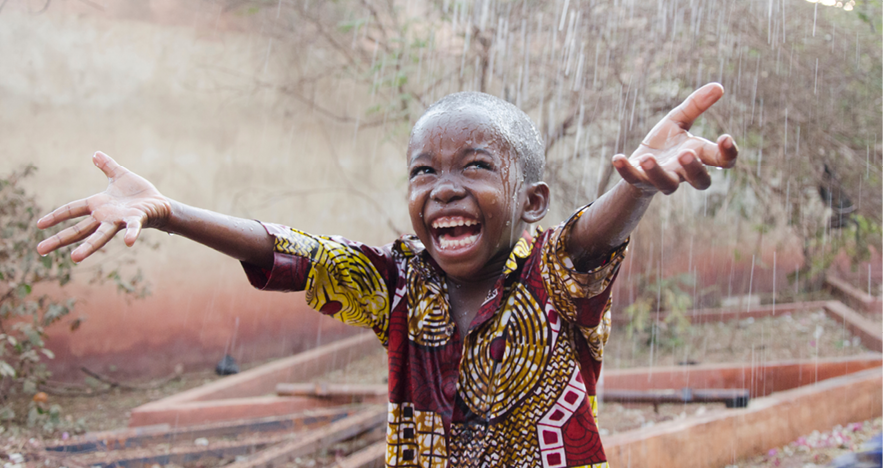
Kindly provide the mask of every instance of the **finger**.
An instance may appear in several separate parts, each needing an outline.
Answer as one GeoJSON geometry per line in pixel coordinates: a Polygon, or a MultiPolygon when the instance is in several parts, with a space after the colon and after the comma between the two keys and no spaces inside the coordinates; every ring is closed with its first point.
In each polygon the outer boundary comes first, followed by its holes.
{"type": "Polygon", "coordinates": [[[703,138],[693,137],[683,145],[683,149],[690,149],[694,151],[699,158],[705,165],[725,168],[734,167],[738,154],[738,150],[731,136],[727,135],[723,135],[714,143],[703,138]]]}
{"type": "Polygon", "coordinates": [[[721,160],[718,145],[704,138],[692,136],[679,147],[679,156],[685,151],[692,151],[702,164],[712,166],[721,166],[721,160]]]}
{"type": "Polygon", "coordinates": [[[103,222],[94,233],[90,236],[78,247],[71,253],[71,259],[77,264],[105,245],[120,229],[112,223],[103,222]]]}
{"type": "Polygon", "coordinates": [[[91,216],[66,229],[44,240],[38,244],[37,249],[39,254],[44,255],[57,249],[81,240],[88,236],[97,229],[100,223],[91,216]]]}
{"type": "Polygon", "coordinates": [[[102,170],[107,177],[112,180],[118,177],[125,172],[125,168],[121,166],[114,160],[103,152],[99,151],[93,155],[93,162],[98,168],[102,170]]]}
{"type": "Polygon", "coordinates": [[[125,244],[130,247],[135,243],[140,234],[142,227],[142,222],[138,219],[131,219],[127,221],[126,232],[124,238],[125,244]]]}
{"type": "Polygon", "coordinates": [[[52,226],[69,219],[75,218],[90,214],[90,212],[87,199],[81,199],[62,206],[38,220],[37,225],[38,229],[45,229],[52,226]]]}
{"type": "Polygon", "coordinates": [[[646,175],[648,182],[665,194],[673,193],[679,185],[680,180],[677,174],[662,167],[658,164],[653,156],[647,158],[641,163],[641,167],[646,175]]]}
{"type": "Polygon", "coordinates": [[[688,150],[679,155],[678,159],[683,169],[683,173],[685,181],[698,190],[706,190],[711,184],[711,178],[701,160],[696,156],[694,152],[688,150]]]}
{"type": "Polygon", "coordinates": [[[720,163],[719,167],[730,168],[735,165],[739,150],[732,136],[725,134],[718,137],[717,144],[720,156],[720,163]]]}
{"type": "Polygon", "coordinates": [[[614,156],[612,160],[614,167],[623,179],[630,184],[634,185],[646,183],[643,177],[641,170],[632,165],[624,155],[620,154],[614,156]]]}
{"type": "Polygon", "coordinates": [[[689,130],[695,120],[723,96],[724,90],[722,86],[718,83],[709,83],[695,91],[683,102],[669,113],[667,118],[676,122],[685,130],[689,130]]]}

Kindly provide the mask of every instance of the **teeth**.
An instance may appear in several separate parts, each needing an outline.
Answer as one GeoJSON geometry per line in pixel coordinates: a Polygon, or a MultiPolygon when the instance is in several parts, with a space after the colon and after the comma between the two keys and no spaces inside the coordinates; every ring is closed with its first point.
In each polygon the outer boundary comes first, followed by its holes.
{"type": "Polygon", "coordinates": [[[461,217],[446,217],[435,220],[432,224],[432,228],[450,228],[460,226],[470,226],[479,224],[477,221],[468,219],[461,217]]]}
{"type": "Polygon", "coordinates": [[[455,239],[457,240],[449,239],[447,235],[442,234],[439,238],[440,247],[443,249],[457,248],[467,246],[475,243],[479,236],[476,234],[470,235],[461,239],[455,239]]]}

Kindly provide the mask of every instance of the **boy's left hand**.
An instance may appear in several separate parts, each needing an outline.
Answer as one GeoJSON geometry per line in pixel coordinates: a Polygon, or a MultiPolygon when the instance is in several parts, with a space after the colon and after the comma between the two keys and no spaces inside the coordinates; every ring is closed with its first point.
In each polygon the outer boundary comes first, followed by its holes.
{"type": "Polygon", "coordinates": [[[656,124],[629,158],[621,154],[614,156],[612,163],[624,180],[646,195],[651,195],[660,192],[667,194],[673,193],[682,182],[687,182],[697,189],[704,190],[710,186],[711,179],[704,166],[712,166],[728,168],[735,164],[738,153],[738,149],[732,137],[726,134],[720,136],[715,143],[703,138],[692,135],[688,131],[696,119],[725,93],[723,87],[717,83],[710,83],[693,92],[687,99],[656,124]]]}

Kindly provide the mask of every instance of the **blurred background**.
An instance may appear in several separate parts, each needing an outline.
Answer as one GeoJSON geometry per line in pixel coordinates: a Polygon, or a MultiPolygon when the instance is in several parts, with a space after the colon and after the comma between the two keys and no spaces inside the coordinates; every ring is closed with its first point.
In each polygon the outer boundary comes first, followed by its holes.
{"type": "MultiPolygon", "coordinates": [[[[335,234],[380,246],[407,232],[405,151],[410,127],[430,103],[450,92],[478,89],[507,99],[531,114],[546,139],[546,180],[553,189],[553,209],[542,224],[551,227],[619,181],[609,162],[615,153],[630,153],[653,124],[697,87],[712,80],[722,83],[728,93],[691,130],[710,139],[731,133],[742,150],[737,168],[713,172],[713,188],[701,193],[686,186],[670,197],[659,197],[635,234],[615,290],[614,317],[631,323],[628,336],[637,343],[642,333],[680,333],[677,322],[649,325],[652,312],[790,302],[824,296],[824,274],[833,272],[874,297],[881,294],[881,104],[881,2],[877,0],[556,0],[552,1],[238,0],[2,0],[0,8],[0,175],[36,165],[33,175],[16,179],[15,185],[34,197],[42,212],[105,189],[106,179],[89,158],[98,149],[154,183],[163,194],[189,204],[237,216],[291,225],[315,234],[335,234]]],[[[189,369],[210,368],[226,353],[245,364],[285,356],[355,332],[306,308],[301,295],[254,292],[237,263],[183,239],[148,230],[131,250],[115,238],[103,254],[72,268],[58,257],[50,267],[70,274],[72,281],[36,281],[34,292],[77,302],[45,323],[46,346],[55,359],[42,359],[58,380],[79,376],[79,365],[123,377],[167,375],[178,363],[189,369]]],[[[40,262],[33,252],[6,253],[5,262],[40,262]]],[[[0,292],[25,296],[20,283],[8,279],[0,292]]],[[[625,326],[618,328],[610,341],[626,340],[625,326]]]]}

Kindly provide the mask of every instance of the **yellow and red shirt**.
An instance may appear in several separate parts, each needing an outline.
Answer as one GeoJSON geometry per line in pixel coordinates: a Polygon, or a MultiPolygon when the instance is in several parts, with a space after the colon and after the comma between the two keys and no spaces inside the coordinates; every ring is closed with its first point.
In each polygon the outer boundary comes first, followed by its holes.
{"type": "Polygon", "coordinates": [[[464,337],[451,317],[444,274],[413,235],[378,248],[336,237],[313,236],[284,226],[264,224],[275,240],[275,261],[271,271],[244,264],[250,282],[260,290],[305,291],[309,306],[344,323],[372,329],[388,352],[389,396],[386,464],[390,467],[500,466],[513,467],[607,467],[596,423],[596,384],[610,327],[610,289],[625,252],[625,244],[614,251],[604,264],[588,272],[575,271],[565,249],[565,238],[581,211],[553,230],[523,236],[513,249],[500,276],[464,337]]]}

